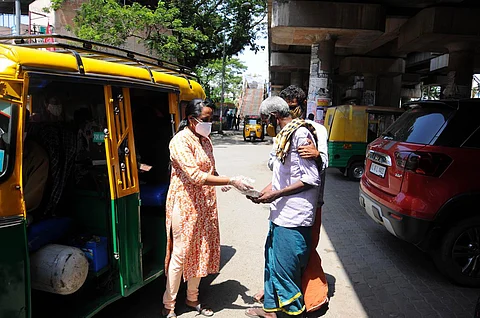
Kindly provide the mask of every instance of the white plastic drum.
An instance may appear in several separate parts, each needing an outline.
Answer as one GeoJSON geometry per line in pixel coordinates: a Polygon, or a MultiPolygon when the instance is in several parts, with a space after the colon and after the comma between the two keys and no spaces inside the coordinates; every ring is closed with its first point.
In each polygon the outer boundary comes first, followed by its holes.
{"type": "Polygon", "coordinates": [[[88,261],[83,252],[77,248],[63,245],[51,244],[42,248],[30,256],[31,281],[33,289],[44,291],[56,294],[67,295],[76,292],[84,283],[88,274],[88,261]]]}

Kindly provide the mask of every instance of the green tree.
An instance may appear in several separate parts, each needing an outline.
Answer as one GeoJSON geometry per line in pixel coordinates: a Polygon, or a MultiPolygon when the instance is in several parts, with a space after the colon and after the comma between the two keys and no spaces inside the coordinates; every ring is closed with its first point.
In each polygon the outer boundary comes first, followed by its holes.
{"type": "Polygon", "coordinates": [[[427,100],[438,100],[440,99],[441,91],[441,87],[436,85],[425,85],[423,86],[422,87],[422,99],[427,100]]]}
{"type": "Polygon", "coordinates": [[[259,48],[255,42],[256,38],[265,32],[263,22],[266,12],[266,0],[254,0],[250,1],[238,0],[170,0],[155,2],[142,1],[146,6],[134,1],[132,5],[123,5],[115,0],[93,0],[83,3],[74,20],[72,30],[78,37],[110,44],[118,46],[124,44],[127,38],[133,36],[138,38],[148,49],[165,59],[174,60],[192,68],[203,65],[222,56],[224,39],[226,55],[232,56],[238,53],[248,46],[258,52],[259,48]]]}
{"type": "MultiPolygon", "coordinates": [[[[222,59],[216,59],[203,66],[197,68],[196,71],[205,90],[207,97],[217,102],[221,100],[222,67],[223,66],[222,59]]],[[[238,96],[242,88],[242,74],[246,71],[247,67],[244,63],[237,58],[227,58],[225,65],[225,78],[224,82],[225,90],[225,102],[234,102],[238,96]]]]}

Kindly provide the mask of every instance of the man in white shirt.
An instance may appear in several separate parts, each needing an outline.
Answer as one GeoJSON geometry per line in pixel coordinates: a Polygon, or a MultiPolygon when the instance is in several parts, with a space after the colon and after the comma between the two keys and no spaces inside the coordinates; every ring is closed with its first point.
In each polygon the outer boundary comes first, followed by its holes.
{"type": "MultiPolygon", "coordinates": [[[[327,143],[328,135],[326,128],[322,125],[311,120],[305,120],[306,123],[311,125],[315,131],[317,144],[310,140],[307,140],[307,145],[298,147],[298,153],[302,159],[316,159],[321,182],[319,187],[315,220],[312,230],[312,246],[309,261],[302,279],[302,284],[304,287],[304,299],[307,311],[310,312],[317,310],[324,304],[328,302],[328,284],[321,265],[321,259],[316,250],[320,238],[321,218],[321,209],[324,202],[323,198],[325,181],[325,170],[328,166],[328,147],[327,143]]],[[[279,96],[283,98],[289,106],[290,112],[292,119],[297,118],[305,118],[306,111],[305,98],[305,94],[301,88],[292,85],[281,91],[279,96]]],[[[274,137],[274,143],[267,166],[272,170],[275,162],[277,159],[275,152],[277,139],[274,137]]],[[[259,291],[254,297],[257,302],[261,302],[263,298],[263,292],[259,291]]]]}
{"type": "Polygon", "coordinates": [[[314,137],[303,120],[292,118],[288,105],[281,97],[269,97],[260,105],[260,112],[262,116],[274,116],[281,130],[277,137],[275,152],[276,160],[273,161],[273,171],[272,182],[263,190],[258,198],[249,198],[256,203],[270,203],[270,228],[265,247],[264,308],[247,308],[246,315],[252,317],[262,317],[273,318],[277,317],[276,312],[282,312],[292,315],[298,315],[305,311],[305,307],[302,290],[302,275],[308,263],[312,241],[312,227],[315,222],[315,213],[317,205],[320,180],[320,175],[315,160],[302,158],[299,153],[299,147],[309,145],[309,141],[315,144],[314,137]]]}

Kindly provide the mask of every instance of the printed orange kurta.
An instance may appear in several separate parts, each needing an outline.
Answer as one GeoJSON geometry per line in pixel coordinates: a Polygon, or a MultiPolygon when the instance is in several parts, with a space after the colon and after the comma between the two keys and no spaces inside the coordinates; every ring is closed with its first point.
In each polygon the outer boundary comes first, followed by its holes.
{"type": "Polygon", "coordinates": [[[193,277],[204,277],[209,274],[218,273],[220,265],[220,239],[215,187],[204,185],[207,176],[213,174],[215,170],[215,162],[213,154],[213,146],[209,138],[197,137],[189,128],[185,128],[173,137],[169,145],[172,165],[171,181],[167,197],[166,210],[167,248],[165,264],[165,272],[167,272],[172,250],[172,242],[171,231],[173,210],[180,214],[181,221],[184,264],[183,277],[186,282],[193,277]]]}

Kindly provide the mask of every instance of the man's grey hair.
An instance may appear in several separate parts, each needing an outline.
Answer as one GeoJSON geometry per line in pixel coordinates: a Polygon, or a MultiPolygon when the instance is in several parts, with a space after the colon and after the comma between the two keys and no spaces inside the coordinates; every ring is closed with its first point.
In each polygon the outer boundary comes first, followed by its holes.
{"type": "Polygon", "coordinates": [[[260,108],[260,114],[265,116],[269,116],[272,113],[278,113],[278,114],[281,118],[285,118],[290,116],[290,110],[288,105],[286,101],[280,97],[276,96],[272,96],[274,97],[269,97],[267,98],[261,103],[260,108]]]}

